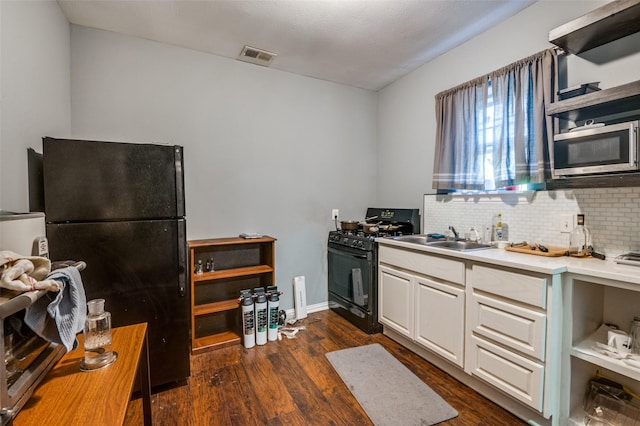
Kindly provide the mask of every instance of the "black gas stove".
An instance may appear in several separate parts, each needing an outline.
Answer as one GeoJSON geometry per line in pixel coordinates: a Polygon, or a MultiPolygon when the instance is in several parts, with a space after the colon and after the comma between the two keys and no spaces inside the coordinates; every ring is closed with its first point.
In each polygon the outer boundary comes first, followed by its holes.
{"type": "Polygon", "coordinates": [[[329,307],[369,334],[380,332],[383,327],[378,323],[377,253],[376,238],[382,237],[414,234],[420,232],[419,210],[415,209],[391,209],[369,208],[366,213],[367,220],[362,222],[380,228],[370,233],[371,227],[362,226],[355,230],[340,230],[330,231],[328,239],[328,273],[329,307]]]}

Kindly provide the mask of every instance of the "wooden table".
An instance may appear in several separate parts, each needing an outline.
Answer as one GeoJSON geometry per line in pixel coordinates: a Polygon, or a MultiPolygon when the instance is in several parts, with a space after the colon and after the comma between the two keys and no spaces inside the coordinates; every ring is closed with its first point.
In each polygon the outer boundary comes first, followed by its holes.
{"type": "Polygon", "coordinates": [[[123,424],[128,406],[133,390],[137,371],[141,388],[145,425],[151,425],[151,405],[147,337],[147,324],[143,323],[112,329],[113,350],[119,355],[113,364],[99,370],[84,372],[80,370],[80,363],[84,360],[83,334],[78,335],[79,344],[77,348],[65,354],[35,390],[30,399],[19,412],[12,423],[17,426],[42,424],[51,425],[78,425],[85,424],[110,426],[123,424]]]}

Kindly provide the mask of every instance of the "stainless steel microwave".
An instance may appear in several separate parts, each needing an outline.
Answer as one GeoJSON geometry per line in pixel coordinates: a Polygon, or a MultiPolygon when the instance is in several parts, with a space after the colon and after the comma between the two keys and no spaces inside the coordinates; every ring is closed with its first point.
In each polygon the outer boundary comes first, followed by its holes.
{"type": "Polygon", "coordinates": [[[597,127],[595,125],[560,134],[554,136],[553,148],[554,158],[553,177],[575,176],[601,174],[616,172],[639,171],[638,158],[638,133],[639,121],[628,122],[597,127]]]}

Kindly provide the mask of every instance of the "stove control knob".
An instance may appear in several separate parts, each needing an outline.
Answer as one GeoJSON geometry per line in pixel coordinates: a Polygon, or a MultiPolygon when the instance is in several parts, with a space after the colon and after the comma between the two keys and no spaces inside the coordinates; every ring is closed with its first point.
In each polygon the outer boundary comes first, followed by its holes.
{"type": "Polygon", "coordinates": [[[359,241],[357,245],[358,248],[363,248],[364,246],[364,242],[360,241],[359,241]]]}

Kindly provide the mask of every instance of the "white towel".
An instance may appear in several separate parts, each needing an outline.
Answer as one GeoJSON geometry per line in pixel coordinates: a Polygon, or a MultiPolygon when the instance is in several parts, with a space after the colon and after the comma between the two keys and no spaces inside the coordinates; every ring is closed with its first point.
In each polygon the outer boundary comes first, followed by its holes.
{"type": "Polygon", "coordinates": [[[56,270],[47,276],[47,279],[53,279],[61,284],[60,290],[56,295],[55,299],[51,300],[52,293],[47,293],[25,310],[25,322],[34,332],[47,341],[59,343],[65,346],[67,352],[79,346],[75,335],[83,330],[86,317],[86,297],[80,274],[77,268],[71,266],[56,270]]]}

